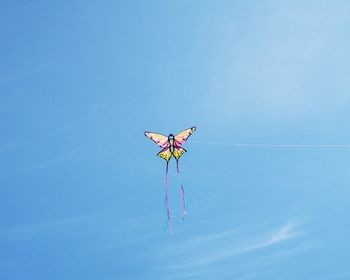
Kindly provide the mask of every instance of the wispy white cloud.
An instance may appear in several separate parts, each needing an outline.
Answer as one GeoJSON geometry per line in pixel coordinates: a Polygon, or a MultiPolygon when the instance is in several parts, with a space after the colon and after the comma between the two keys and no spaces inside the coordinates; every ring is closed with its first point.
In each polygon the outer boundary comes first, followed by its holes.
{"type": "Polygon", "coordinates": [[[215,275],[215,279],[254,279],[257,275],[261,276],[263,269],[270,266],[275,263],[292,256],[304,252],[310,248],[311,244],[304,240],[300,240],[300,237],[304,235],[304,220],[297,220],[293,219],[286,222],[279,226],[272,226],[265,223],[258,225],[243,225],[235,229],[229,229],[223,232],[219,232],[197,237],[192,237],[183,241],[172,248],[166,247],[167,254],[171,253],[172,264],[163,260],[162,270],[158,273],[163,273],[164,279],[198,279],[205,276],[207,278],[215,275]],[[227,267],[228,262],[232,264],[232,266],[227,267]]]}
{"type": "MultiPolygon", "coordinates": [[[[4,239],[8,239],[13,241],[30,240],[37,238],[55,236],[68,232],[72,237],[76,236],[80,238],[91,239],[98,236],[99,245],[88,250],[105,250],[117,247],[127,246],[141,240],[156,236],[153,231],[152,234],[149,230],[158,220],[163,220],[160,213],[152,213],[139,216],[117,215],[117,209],[110,207],[90,213],[66,217],[59,219],[54,219],[44,222],[36,223],[22,224],[6,227],[0,227],[0,237],[4,239]],[[119,238],[121,233],[123,237],[122,243],[119,238]],[[128,232],[128,234],[123,234],[123,232],[128,232]]],[[[118,210],[122,209],[125,206],[119,205],[118,210]]]]}
{"type": "Polygon", "coordinates": [[[34,163],[26,167],[21,168],[20,171],[25,171],[38,169],[47,168],[57,164],[70,158],[74,153],[74,151],[67,151],[57,156],[42,162],[36,163],[34,163]]]}
{"type": "Polygon", "coordinates": [[[215,241],[219,247],[215,246],[215,248],[221,248],[213,251],[210,246],[206,249],[208,250],[207,254],[203,254],[195,256],[185,264],[171,265],[169,266],[176,269],[203,266],[221,261],[240,255],[270,247],[291,239],[295,238],[301,234],[300,222],[289,221],[284,225],[268,234],[263,234],[263,236],[258,235],[247,240],[244,239],[236,240],[238,236],[234,236],[232,230],[227,231],[227,232],[215,235],[210,235],[205,238],[202,238],[200,247],[205,244],[213,244],[215,241]],[[224,244],[224,246],[220,245],[224,244]]]}
{"type": "Polygon", "coordinates": [[[14,73],[11,73],[6,76],[0,77],[0,86],[7,83],[12,82],[19,80],[27,79],[44,71],[48,69],[51,64],[52,66],[52,60],[48,62],[38,63],[34,65],[30,63],[32,65],[21,66],[21,69],[14,73]]]}
{"type": "Polygon", "coordinates": [[[0,232],[3,237],[5,237],[17,240],[32,238],[34,236],[40,236],[48,234],[51,232],[55,232],[58,230],[62,230],[71,229],[75,226],[80,225],[93,220],[95,216],[93,213],[89,215],[84,215],[64,218],[40,223],[22,224],[10,227],[4,227],[0,228],[0,232]]]}
{"type": "Polygon", "coordinates": [[[269,265],[285,259],[286,258],[290,256],[304,252],[306,252],[311,249],[314,245],[314,243],[310,241],[306,241],[295,245],[291,248],[288,248],[288,250],[279,251],[268,255],[264,255],[257,258],[257,259],[260,264],[269,265]]]}
{"type": "Polygon", "coordinates": [[[82,123],[89,117],[98,110],[99,106],[99,104],[95,104],[89,111],[83,114],[79,117],[72,121],[59,128],[55,129],[50,132],[49,131],[49,135],[57,135],[65,132],[78,125],[82,123]]]}

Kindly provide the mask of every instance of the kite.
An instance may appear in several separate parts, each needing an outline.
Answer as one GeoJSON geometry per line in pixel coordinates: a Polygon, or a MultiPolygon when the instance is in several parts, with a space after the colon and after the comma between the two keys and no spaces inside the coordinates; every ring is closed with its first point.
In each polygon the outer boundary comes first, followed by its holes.
{"type": "Polygon", "coordinates": [[[179,133],[175,135],[171,134],[167,136],[157,133],[145,131],[145,136],[155,142],[158,146],[163,149],[156,155],[166,160],[166,196],[165,200],[166,206],[166,211],[168,224],[171,223],[170,211],[168,201],[168,171],[169,161],[173,155],[176,160],[176,167],[178,175],[180,180],[182,197],[183,208],[182,219],[184,219],[186,212],[185,195],[183,185],[181,181],[181,176],[179,166],[179,158],[187,151],[181,146],[186,142],[190,135],[194,133],[197,128],[194,126],[179,133]]]}

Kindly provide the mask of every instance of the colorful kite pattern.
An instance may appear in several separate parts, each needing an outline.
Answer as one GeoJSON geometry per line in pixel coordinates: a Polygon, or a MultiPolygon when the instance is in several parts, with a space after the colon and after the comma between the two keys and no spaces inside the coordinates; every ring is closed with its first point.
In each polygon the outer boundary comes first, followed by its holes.
{"type": "Polygon", "coordinates": [[[181,146],[186,142],[190,135],[194,133],[197,127],[194,126],[179,133],[175,135],[171,134],[167,136],[157,133],[145,131],[145,136],[155,142],[158,146],[163,149],[156,155],[166,160],[166,199],[165,197],[167,220],[171,226],[171,219],[169,206],[168,201],[168,171],[169,161],[173,155],[176,160],[176,166],[178,175],[180,180],[181,186],[183,209],[182,218],[183,220],[186,214],[186,210],[185,195],[183,185],[181,179],[179,164],[179,158],[187,151],[181,146]]]}

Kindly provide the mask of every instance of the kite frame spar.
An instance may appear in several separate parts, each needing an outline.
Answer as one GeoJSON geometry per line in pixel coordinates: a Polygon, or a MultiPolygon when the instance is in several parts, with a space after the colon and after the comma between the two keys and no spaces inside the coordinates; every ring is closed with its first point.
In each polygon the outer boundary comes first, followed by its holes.
{"type": "Polygon", "coordinates": [[[181,186],[182,199],[183,207],[182,220],[185,217],[187,210],[186,208],[184,188],[182,183],[179,165],[179,160],[182,155],[187,152],[182,146],[187,140],[196,130],[196,125],[175,135],[171,134],[168,136],[163,135],[159,133],[145,131],[144,135],[153,141],[163,149],[156,155],[166,160],[166,178],[165,176],[166,184],[166,195],[165,199],[167,219],[168,225],[171,224],[171,220],[169,204],[168,199],[168,178],[169,162],[173,155],[176,160],[176,167],[180,182],[181,186]]]}

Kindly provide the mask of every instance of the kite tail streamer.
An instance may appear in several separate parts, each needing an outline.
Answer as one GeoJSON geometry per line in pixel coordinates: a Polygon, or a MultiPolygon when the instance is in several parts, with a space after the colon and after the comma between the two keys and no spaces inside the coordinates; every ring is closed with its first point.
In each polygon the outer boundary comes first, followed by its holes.
{"type": "Polygon", "coordinates": [[[165,197],[166,207],[167,221],[168,227],[170,224],[170,228],[172,232],[171,224],[170,211],[168,201],[168,162],[167,160],[166,167],[166,199],[165,197]]]}
{"type": "Polygon", "coordinates": [[[182,199],[183,207],[182,219],[184,219],[187,212],[186,208],[185,197],[184,188],[182,182],[179,166],[179,162],[177,159],[177,170],[181,186],[182,199]]]}

